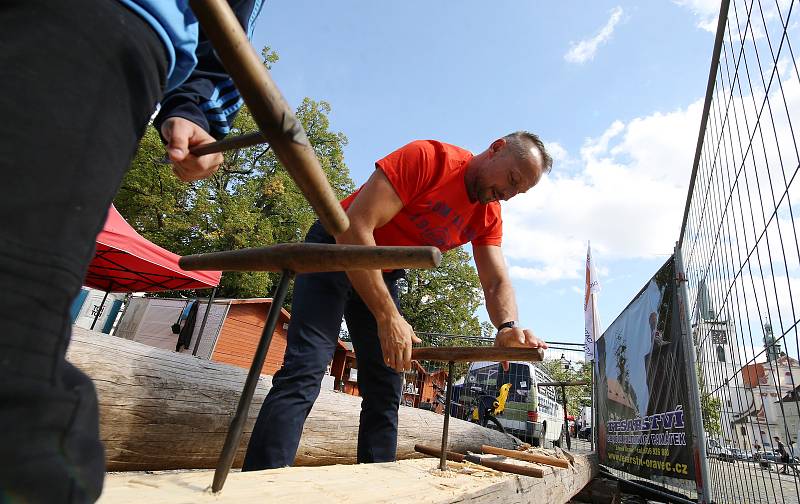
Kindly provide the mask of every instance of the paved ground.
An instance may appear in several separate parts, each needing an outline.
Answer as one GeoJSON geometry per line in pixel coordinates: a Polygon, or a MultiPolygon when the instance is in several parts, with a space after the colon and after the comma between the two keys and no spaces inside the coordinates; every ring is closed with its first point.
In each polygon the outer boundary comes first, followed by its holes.
{"type": "Polygon", "coordinates": [[[731,462],[722,462],[714,459],[710,461],[709,471],[713,500],[718,503],[773,503],[800,504],[798,493],[800,489],[800,475],[795,473],[789,468],[789,475],[779,474],[775,465],[771,465],[769,470],[761,468],[757,463],[741,461],[731,462]]]}

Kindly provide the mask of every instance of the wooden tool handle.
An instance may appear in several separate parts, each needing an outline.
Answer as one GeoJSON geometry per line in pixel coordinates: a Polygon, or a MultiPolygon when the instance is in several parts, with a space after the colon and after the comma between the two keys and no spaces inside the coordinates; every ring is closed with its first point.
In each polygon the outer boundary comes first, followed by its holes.
{"type": "MultiPolygon", "coordinates": [[[[446,454],[447,459],[457,462],[462,462],[466,461],[475,463],[485,467],[505,472],[527,476],[541,478],[544,474],[543,469],[501,462],[482,459],[481,457],[473,455],[463,455],[458,453],[447,451],[446,454]]],[[[415,451],[437,458],[441,456],[441,450],[417,444],[415,447],[415,451]]]]}
{"type": "MultiPolygon", "coordinates": [[[[423,445],[415,444],[414,448],[417,452],[434,457],[439,458],[441,455],[441,450],[436,448],[428,447],[423,445]]],[[[463,462],[466,460],[466,456],[455,452],[447,451],[446,455],[447,459],[456,462],[463,462]]]]}
{"type": "Polygon", "coordinates": [[[505,449],[482,444],[481,449],[483,453],[503,456],[529,462],[533,462],[558,467],[565,468],[569,468],[569,461],[555,457],[538,454],[505,449]]]}
{"type": "Polygon", "coordinates": [[[286,102],[260,58],[254,50],[245,32],[226,0],[190,0],[190,5],[200,24],[251,113],[259,129],[270,144],[278,159],[298,186],[317,214],[326,230],[334,236],[348,229],[349,221],[326,177],[302,126],[286,102]]]}
{"type": "Polygon", "coordinates": [[[541,468],[526,466],[491,460],[487,460],[475,455],[466,455],[465,460],[493,469],[504,472],[538,478],[542,478],[544,476],[544,472],[541,468]]]}
{"type": "Polygon", "coordinates": [[[436,247],[416,247],[345,245],[306,243],[290,243],[231,251],[192,255],[183,257],[179,261],[179,266],[185,270],[261,271],[277,271],[288,270],[298,273],[380,269],[429,268],[437,266],[441,260],[441,253],[436,247]]]}
{"type": "Polygon", "coordinates": [[[539,348],[518,348],[496,347],[417,347],[412,349],[412,359],[417,360],[456,361],[462,362],[473,361],[518,361],[541,362],[544,357],[544,350],[539,348]]]}
{"type": "Polygon", "coordinates": [[[238,149],[267,142],[263,134],[259,131],[238,136],[228,137],[224,139],[214,142],[197,146],[190,148],[190,153],[196,156],[201,156],[213,153],[238,149]]]}

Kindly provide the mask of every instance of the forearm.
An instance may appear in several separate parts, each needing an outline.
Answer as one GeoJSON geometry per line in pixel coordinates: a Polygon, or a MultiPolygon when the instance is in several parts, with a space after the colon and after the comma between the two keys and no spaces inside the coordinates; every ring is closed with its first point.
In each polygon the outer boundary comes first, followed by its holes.
{"type": "MultiPolygon", "coordinates": [[[[354,270],[346,272],[351,284],[375,317],[379,323],[399,314],[384,281],[380,270],[354,270]]],[[[375,246],[374,236],[371,231],[352,226],[348,230],[336,237],[337,243],[342,244],[367,245],[375,246]]]]}
{"type": "Polygon", "coordinates": [[[514,291],[511,283],[509,279],[505,278],[498,280],[495,284],[484,287],[484,292],[486,303],[486,307],[492,324],[496,327],[505,322],[512,321],[518,321],[518,310],[514,291]]]}

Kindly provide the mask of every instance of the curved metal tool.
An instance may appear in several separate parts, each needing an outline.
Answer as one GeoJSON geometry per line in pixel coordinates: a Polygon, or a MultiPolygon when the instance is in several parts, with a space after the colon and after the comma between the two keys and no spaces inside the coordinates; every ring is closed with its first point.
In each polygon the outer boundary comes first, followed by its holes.
{"type": "Polygon", "coordinates": [[[275,271],[290,270],[296,273],[340,271],[374,269],[429,268],[437,266],[441,260],[441,253],[436,247],[417,247],[344,245],[309,243],[288,243],[247,249],[184,256],[179,261],[180,267],[187,270],[258,271],[275,271]]]}

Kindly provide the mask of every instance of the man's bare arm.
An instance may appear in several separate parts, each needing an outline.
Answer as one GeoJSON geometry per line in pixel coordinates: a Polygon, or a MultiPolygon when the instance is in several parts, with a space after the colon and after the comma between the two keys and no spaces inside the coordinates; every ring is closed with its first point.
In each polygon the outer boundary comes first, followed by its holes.
{"type": "MultiPolygon", "coordinates": [[[[410,325],[405,321],[398,311],[384,282],[380,270],[361,270],[347,272],[351,283],[375,317],[378,328],[378,332],[385,363],[397,371],[410,370],[412,342],[419,342],[410,325]]],[[[402,208],[402,202],[384,173],[378,168],[365,184],[348,209],[347,213],[350,221],[349,229],[335,238],[338,244],[375,245],[374,230],[388,223],[402,208]]]]}
{"type": "MultiPolygon", "coordinates": [[[[518,309],[514,292],[500,247],[488,245],[486,246],[473,246],[473,252],[480,281],[484,291],[486,306],[491,322],[496,326],[511,320],[519,321],[518,309]]],[[[547,348],[546,344],[537,338],[531,330],[519,327],[501,329],[496,338],[496,344],[500,346],[515,347],[536,347],[547,348]]]]}

